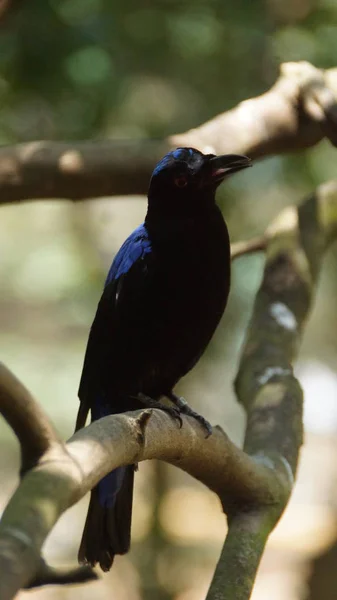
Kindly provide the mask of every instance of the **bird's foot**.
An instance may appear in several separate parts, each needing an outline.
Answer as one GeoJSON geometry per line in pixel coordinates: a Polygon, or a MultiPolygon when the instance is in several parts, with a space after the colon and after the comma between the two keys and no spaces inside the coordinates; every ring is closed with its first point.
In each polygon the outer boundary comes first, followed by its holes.
{"type": "Polygon", "coordinates": [[[180,409],[177,405],[177,407],[168,406],[159,401],[154,399],[147,395],[142,393],[138,393],[137,395],[132,397],[137,400],[143,404],[148,408],[154,408],[162,410],[170,415],[174,419],[178,420],[180,429],[182,426],[182,420],[180,414],[180,409]]]}
{"type": "Polygon", "coordinates": [[[171,400],[176,406],[179,412],[192,417],[197,420],[206,431],[206,439],[212,434],[212,426],[204,417],[200,415],[190,407],[184,398],[178,396],[172,392],[168,393],[170,394],[166,394],[167,398],[171,400]]]}

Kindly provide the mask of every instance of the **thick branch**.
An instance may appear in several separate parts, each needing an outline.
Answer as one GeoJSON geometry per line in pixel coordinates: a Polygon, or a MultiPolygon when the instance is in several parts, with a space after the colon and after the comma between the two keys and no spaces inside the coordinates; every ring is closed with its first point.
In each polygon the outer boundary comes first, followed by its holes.
{"type": "Polygon", "coordinates": [[[163,141],[117,141],[60,143],[44,141],[33,142],[16,146],[0,148],[0,203],[5,204],[22,200],[44,198],[64,198],[77,200],[94,197],[129,194],[145,194],[153,167],[157,160],[170,149],[177,146],[192,146],[206,152],[221,154],[234,152],[244,154],[256,159],[282,152],[291,152],[313,146],[326,136],[337,145],[336,99],[337,95],[337,68],[322,72],[306,62],[282,64],[280,77],[271,90],[261,96],[243,102],[233,109],[190,131],[172,136],[163,141]]]}
{"type": "Polygon", "coordinates": [[[284,476],[284,488],[275,505],[251,505],[249,501],[240,506],[232,498],[229,491],[224,506],[229,518],[229,531],[207,599],[249,600],[256,572],[269,534],[282,514],[290,495],[295,474],[302,437],[302,389],[293,374],[292,363],[296,357],[304,326],[313,298],[324,250],[337,238],[337,181],[319,187],[317,192],[299,206],[285,209],[267,231],[265,236],[268,240],[266,262],[262,283],[257,295],[243,350],[235,383],[238,399],[243,404],[247,414],[247,425],[244,448],[247,453],[266,464],[270,461],[280,479],[284,476]]]}
{"type": "Polygon", "coordinates": [[[250,598],[260,560],[270,532],[273,526],[267,511],[263,510],[256,510],[248,512],[239,513],[233,517],[229,524],[228,532],[214,576],[206,600],[241,600],[250,598]]]}
{"type": "Polygon", "coordinates": [[[77,501],[107,473],[118,466],[155,458],[165,460],[183,469],[206,484],[221,496],[225,494],[225,488],[230,487],[240,503],[246,497],[257,503],[273,503],[279,494],[280,483],[270,470],[263,465],[257,464],[231,442],[221,429],[216,428],[211,438],[205,439],[203,430],[194,420],[184,417],[182,429],[164,411],[140,411],[107,417],[76,433],[65,446],[55,445],[43,455],[37,466],[26,474],[3,514],[0,526],[0,600],[12,598],[19,589],[27,585],[32,579],[39,580],[40,552],[45,539],[59,517],[66,509],[77,501]]]}

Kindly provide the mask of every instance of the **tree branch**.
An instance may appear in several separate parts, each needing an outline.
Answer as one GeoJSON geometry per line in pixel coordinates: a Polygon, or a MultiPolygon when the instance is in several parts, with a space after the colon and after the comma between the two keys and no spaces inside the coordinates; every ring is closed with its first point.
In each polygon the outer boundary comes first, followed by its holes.
{"type": "Polygon", "coordinates": [[[18,379],[0,362],[0,407],[1,413],[8,423],[12,428],[19,440],[21,449],[21,468],[23,473],[38,462],[42,455],[48,451],[54,443],[59,444],[58,437],[54,429],[38,403],[36,403],[28,391],[18,379]]]}
{"type": "Polygon", "coordinates": [[[204,151],[218,154],[241,153],[257,159],[278,153],[291,152],[313,146],[326,137],[337,146],[337,69],[322,71],[305,62],[282,64],[280,77],[272,88],[264,94],[241,103],[230,111],[221,114],[205,124],[184,133],[173,135],[162,141],[122,141],[72,142],[68,143],[41,141],[0,148],[0,204],[43,198],[64,198],[74,200],[104,196],[131,194],[146,194],[153,166],[157,160],[170,149],[179,146],[192,146],[204,151]]]}
{"type": "MultiPolygon", "coordinates": [[[[43,543],[60,515],[83,496],[88,491],[107,473],[118,466],[155,458],[165,460],[185,470],[222,496],[229,485],[233,490],[233,494],[240,502],[247,497],[256,502],[273,502],[278,497],[280,484],[268,467],[258,464],[234,445],[220,428],[216,428],[210,439],[205,439],[203,430],[195,420],[184,416],[182,429],[163,411],[140,411],[107,417],[76,433],[66,445],[53,443],[41,458],[36,466],[25,475],[3,514],[0,526],[0,600],[12,598],[19,589],[26,586],[33,580],[33,586],[42,579],[40,554],[43,543]]],[[[28,394],[26,399],[31,413],[39,407],[28,394]]],[[[15,406],[16,400],[15,393],[11,399],[15,406]]]]}
{"type": "Polygon", "coordinates": [[[261,251],[265,251],[268,243],[268,238],[267,233],[263,235],[246,241],[241,241],[231,244],[231,259],[232,261],[240,257],[245,255],[250,254],[261,251]]]}
{"type": "Polygon", "coordinates": [[[72,569],[56,569],[50,566],[41,558],[39,570],[33,581],[29,582],[25,589],[31,589],[48,585],[64,585],[84,583],[98,579],[98,576],[92,568],[88,566],[79,566],[72,569]]]}
{"type": "Polygon", "coordinates": [[[260,504],[245,502],[240,506],[231,496],[229,490],[224,502],[224,509],[228,516],[229,530],[207,599],[249,600],[256,573],[268,536],[281,516],[289,498],[294,480],[302,438],[302,389],[293,374],[292,364],[296,356],[306,320],[311,306],[324,251],[337,236],[337,180],[318,187],[316,192],[299,206],[286,208],[268,229],[265,236],[268,240],[266,262],[262,283],[258,291],[235,382],[237,396],[247,412],[247,424],[244,449],[250,456],[272,466],[284,483],[282,492],[274,504],[260,504]]]}
{"type": "Polygon", "coordinates": [[[267,510],[262,507],[252,510],[239,512],[230,520],[227,535],[206,600],[244,600],[250,598],[261,557],[270,532],[274,525],[274,519],[271,521],[267,510]]]}
{"type": "MultiPolygon", "coordinates": [[[[182,429],[163,411],[139,411],[106,417],[77,432],[65,445],[59,440],[31,395],[4,367],[0,369],[0,410],[15,430],[23,448],[28,443],[24,423],[32,430],[30,437],[35,465],[26,473],[4,512],[0,525],[0,598],[8,600],[23,586],[44,584],[56,577],[49,568],[41,567],[41,549],[46,537],[61,514],[76,502],[108,472],[119,466],[154,458],[164,460],[185,470],[218,494],[229,520],[229,531],[207,599],[245,600],[249,598],[257,568],[268,536],[283,511],[291,492],[302,436],[302,392],[290,366],[294,359],[313,296],[324,250],[337,238],[337,181],[322,186],[298,208],[290,207],[284,210],[266,232],[267,246],[266,264],[263,280],[257,296],[235,384],[238,397],[247,412],[247,425],[244,451],[237,448],[220,428],[216,427],[212,436],[205,440],[203,430],[195,420],[184,416],[182,429]]],[[[62,573],[56,576],[61,583],[62,573]]]]}

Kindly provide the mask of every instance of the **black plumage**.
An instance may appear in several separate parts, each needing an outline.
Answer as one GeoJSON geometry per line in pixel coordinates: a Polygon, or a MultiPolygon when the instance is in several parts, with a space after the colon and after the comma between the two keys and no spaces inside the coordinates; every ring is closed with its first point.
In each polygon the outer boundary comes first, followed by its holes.
{"type": "MultiPolygon", "coordinates": [[[[120,249],[112,263],[90,332],[79,391],[80,405],[76,428],[84,426],[87,414],[91,410],[92,421],[111,413],[119,413],[140,408],[144,404],[155,405],[163,395],[169,397],[177,406],[172,412],[180,410],[182,405],[172,391],[175,385],[197,362],[211,339],[226,306],[230,283],[230,246],[227,228],[221,213],[215,202],[215,190],[226,176],[250,165],[250,160],[244,156],[228,155],[217,157],[189,148],[179,148],[165,156],[154,169],[148,193],[148,208],[145,222],[133,232],[120,249]]],[[[130,537],[134,466],[118,468],[105,477],[92,492],[88,513],[79,553],[79,560],[93,565],[98,561],[104,571],[110,569],[115,554],[123,554],[129,549],[130,537]]],[[[197,417],[210,433],[210,425],[185,405],[182,410],[197,417]]]]}

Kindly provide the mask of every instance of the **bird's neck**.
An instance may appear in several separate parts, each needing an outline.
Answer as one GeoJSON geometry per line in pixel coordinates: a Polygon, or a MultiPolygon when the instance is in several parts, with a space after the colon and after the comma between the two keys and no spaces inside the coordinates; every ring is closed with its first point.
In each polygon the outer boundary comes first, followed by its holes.
{"type": "Polygon", "coordinates": [[[149,207],[145,220],[145,224],[151,238],[154,242],[158,241],[160,244],[165,242],[179,244],[179,243],[188,244],[192,239],[195,241],[196,236],[215,235],[226,227],[223,217],[219,208],[214,204],[192,214],[164,214],[158,211],[151,210],[149,207]]]}
{"type": "Polygon", "coordinates": [[[211,188],[206,189],[194,190],[188,193],[181,192],[172,193],[172,189],[158,189],[152,186],[149,190],[148,197],[148,206],[147,217],[152,220],[164,220],[172,222],[184,220],[199,222],[198,221],[208,217],[213,212],[215,205],[215,189],[211,188]]]}

